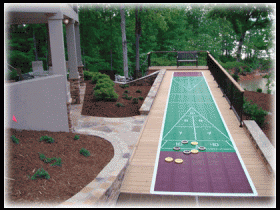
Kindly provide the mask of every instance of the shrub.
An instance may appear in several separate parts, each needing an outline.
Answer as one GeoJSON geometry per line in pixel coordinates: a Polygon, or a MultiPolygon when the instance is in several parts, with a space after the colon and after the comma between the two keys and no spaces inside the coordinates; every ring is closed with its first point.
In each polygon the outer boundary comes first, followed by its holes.
{"type": "Polygon", "coordinates": [[[251,101],[246,101],[245,97],[243,100],[244,101],[243,106],[244,113],[250,116],[252,120],[255,120],[257,124],[261,127],[264,125],[265,116],[269,113],[268,112],[264,110],[260,107],[257,106],[257,104],[253,104],[253,102],[251,101]]]}
{"type": "Polygon", "coordinates": [[[49,163],[53,161],[54,160],[56,161],[50,165],[52,166],[61,166],[61,158],[57,158],[55,157],[51,158],[47,158],[44,154],[40,153],[39,154],[40,159],[46,163],[49,163]]]}
{"type": "Polygon", "coordinates": [[[127,88],[130,86],[127,84],[120,84],[119,87],[124,88],[122,89],[127,88]]]}
{"type": "Polygon", "coordinates": [[[49,179],[50,177],[50,176],[47,171],[46,171],[42,168],[40,168],[40,170],[39,168],[31,178],[31,180],[35,180],[37,178],[42,178],[49,179]]]}
{"type": "Polygon", "coordinates": [[[145,99],[141,96],[137,98],[140,100],[144,100],[145,99]]]}
{"type": "Polygon", "coordinates": [[[84,155],[86,157],[90,156],[90,152],[84,148],[83,147],[80,151],[80,154],[84,155]]]}
{"type": "Polygon", "coordinates": [[[77,140],[81,137],[79,135],[75,135],[74,138],[74,140],[77,140]]]}
{"type": "Polygon", "coordinates": [[[235,74],[232,74],[232,76],[237,83],[239,80],[239,75],[235,74]]]}
{"type": "Polygon", "coordinates": [[[261,88],[257,88],[257,92],[260,93],[262,93],[262,89],[261,88]]]}
{"type": "Polygon", "coordinates": [[[113,87],[115,85],[114,81],[113,81],[109,78],[101,78],[100,80],[99,78],[96,84],[97,85],[103,84],[103,83],[111,85],[113,87]]]}
{"type": "Polygon", "coordinates": [[[44,161],[46,158],[46,156],[44,154],[40,153],[39,154],[40,160],[44,161]]]}
{"type": "Polygon", "coordinates": [[[125,90],[124,93],[129,93],[129,91],[127,90],[125,90]]]}
{"type": "Polygon", "coordinates": [[[250,67],[246,66],[243,70],[243,72],[248,72],[248,73],[252,71],[252,69],[250,67]]]}
{"type": "Polygon", "coordinates": [[[102,88],[108,89],[106,88],[110,88],[114,87],[110,84],[108,83],[97,83],[95,87],[94,86],[93,91],[98,90],[102,88]]]}
{"type": "Polygon", "coordinates": [[[133,104],[138,104],[138,98],[133,98],[132,101],[133,104]]]}
{"type": "Polygon", "coordinates": [[[83,71],[84,75],[84,79],[85,81],[90,80],[91,80],[94,74],[94,72],[87,71],[83,71]]]}
{"type": "Polygon", "coordinates": [[[96,84],[98,80],[108,78],[106,79],[110,79],[110,77],[108,75],[99,73],[100,72],[94,72],[91,80],[92,84],[96,84]]]}
{"type": "Polygon", "coordinates": [[[124,93],[122,98],[126,99],[127,100],[131,100],[132,98],[133,97],[129,96],[128,95],[124,93]]]}
{"type": "Polygon", "coordinates": [[[46,141],[48,143],[54,143],[54,139],[52,137],[46,136],[42,136],[40,139],[40,141],[46,141]]]}
{"type": "Polygon", "coordinates": [[[136,89],[136,93],[142,93],[142,91],[138,89],[137,91],[136,89]]]}
{"type": "Polygon", "coordinates": [[[19,144],[19,139],[17,138],[13,135],[11,137],[12,141],[16,144],[19,144]]]}
{"type": "Polygon", "coordinates": [[[124,105],[123,104],[118,102],[117,104],[116,102],[116,106],[119,107],[124,107],[124,105]]]}
{"type": "Polygon", "coordinates": [[[116,101],[118,99],[118,95],[115,91],[113,87],[109,87],[111,88],[101,88],[94,91],[94,94],[97,100],[103,100],[112,101],[116,101]]]}

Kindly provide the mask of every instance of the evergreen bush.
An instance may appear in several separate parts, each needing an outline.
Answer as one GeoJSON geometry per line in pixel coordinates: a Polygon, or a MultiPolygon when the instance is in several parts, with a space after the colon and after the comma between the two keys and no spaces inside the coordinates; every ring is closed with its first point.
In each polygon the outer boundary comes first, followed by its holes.
{"type": "Polygon", "coordinates": [[[80,154],[84,155],[86,157],[90,156],[90,152],[84,148],[83,147],[80,151],[80,154]]]}
{"type": "Polygon", "coordinates": [[[99,100],[114,101],[116,101],[117,100],[119,95],[116,93],[113,87],[109,87],[107,88],[101,88],[94,91],[94,95],[98,101],[99,100]]]}

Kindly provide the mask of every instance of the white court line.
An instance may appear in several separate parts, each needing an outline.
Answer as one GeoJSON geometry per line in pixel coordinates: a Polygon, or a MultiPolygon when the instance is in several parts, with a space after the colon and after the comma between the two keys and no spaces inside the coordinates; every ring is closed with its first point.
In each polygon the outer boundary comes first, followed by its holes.
{"type": "Polygon", "coordinates": [[[197,140],[195,127],[194,118],[195,117],[192,117],[193,121],[193,125],[195,137],[195,142],[197,140]]]}

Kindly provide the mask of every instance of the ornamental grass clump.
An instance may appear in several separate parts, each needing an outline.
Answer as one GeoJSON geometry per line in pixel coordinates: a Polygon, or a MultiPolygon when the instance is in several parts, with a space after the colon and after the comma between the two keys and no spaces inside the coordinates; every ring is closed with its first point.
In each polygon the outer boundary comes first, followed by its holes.
{"type": "Polygon", "coordinates": [[[90,152],[84,148],[83,147],[80,151],[80,154],[84,155],[86,157],[90,156],[90,152]]]}
{"type": "Polygon", "coordinates": [[[46,171],[42,168],[40,168],[40,170],[39,168],[31,178],[31,180],[36,180],[34,179],[41,178],[50,179],[50,176],[47,171],[46,171]]]}

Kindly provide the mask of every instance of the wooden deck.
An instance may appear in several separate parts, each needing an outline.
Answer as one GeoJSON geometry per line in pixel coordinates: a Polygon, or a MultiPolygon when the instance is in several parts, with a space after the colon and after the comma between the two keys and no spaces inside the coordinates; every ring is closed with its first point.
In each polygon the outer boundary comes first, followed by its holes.
{"type": "MultiPolygon", "coordinates": [[[[166,67],[167,70],[157,94],[145,124],[134,150],[121,187],[121,194],[150,194],[150,189],[158,146],[163,118],[170,84],[172,75],[172,72],[185,70],[190,71],[196,70],[196,67],[192,69],[180,67],[178,69],[175,67],[166,67]]],[[[222,93],[210,72],[207,68],[203,67],[198,70],[203,72],[221,113],[244,162],[252,180],[260,197],[269,196],[275,196],[275,179],[267,167],[261,156],[253,145],[253,144],[246,134],[245,129],[239,127],[240,124],[233,111],[229,109],[229,105],[222,93]]],[[[162,70],[165,67],[161,67],[162,70]]]]}

